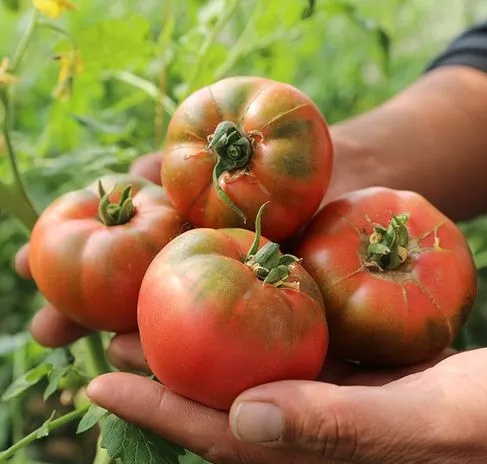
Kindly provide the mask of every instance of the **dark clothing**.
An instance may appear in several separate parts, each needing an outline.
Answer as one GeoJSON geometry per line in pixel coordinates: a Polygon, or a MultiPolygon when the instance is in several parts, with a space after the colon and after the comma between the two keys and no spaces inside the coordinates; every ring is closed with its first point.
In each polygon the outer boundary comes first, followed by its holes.
{"type": "Polygon", "coordinates": [[[433,60],[426,69],[429,70],[442,66],[453,65],[465,65],[487,72],[487,20],[469,29],[453,40],[446,50],[433,60]]]}

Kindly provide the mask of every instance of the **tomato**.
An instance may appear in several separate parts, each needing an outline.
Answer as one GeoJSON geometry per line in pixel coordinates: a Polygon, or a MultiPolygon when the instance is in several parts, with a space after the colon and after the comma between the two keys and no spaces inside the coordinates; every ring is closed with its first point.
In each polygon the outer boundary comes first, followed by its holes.
{"type": "Polygon", "coordinates": [[[265,244],[258,253],[247,252],[255,236],[251,231],[240,229],[218,229],[201,228],[187,231],[168,244],[155,258],[144,277],[139,295],[138,320],[142,346],[148,365],[159,380],[172,390],[179,394],[214,408],[228,410],[236,396],[246,389],[267,382],[286,379],[315,379],[321,369],[328,347],[328,334],[321,294],[316,284],[305,270],[289,255],[281,255],[276,244],[265,240],[265,244]]]}
{"type": "Polygon", "coordinates": [[[178,108],[169,123],[161,172],[162,183],[175,207],[186,215],[195,226],[212,228],[239,227],[254,230],[256,213],[262,204],[270,202],[262,226],[264,236],[279,242],[295,234],[315,213],[327,189],[331,174],[333,154],[332,145],[326,121],[312,101],[299,90],[289,85],[260,77],[232,77],[221,80],[190,95],[178,108]]]}
{"type": "Polygon", "coordinates": [[[303,265],[318,283],[324,297],[330,332],[330,350],[346,358],[371,364],[402,365],[417,363],[431,359],[450,344],[467,319],[475,297],[477,288],[476,271],[468,244],[457,226],[423,197],[414,192],[375,187],[352,192],[326,205],[305,229],[297,251],[303,260],[303,265]]]}
{"type": "Polygon", "coordinates": [[[155,152],[153,153],[147,153],[142,155],[134,160],[130,167],[129,173],[133,175],[139,176],[144,178],[158,185],[161,185],[161,176],[160,176],[162,157],[162,152],[155,152]]]}
{"type": "Polygon", "coordinates": [[[184,229],[185,219],[170,203],[161,187],[139,177],[128,175],[114,175],[101,178],[102,187],[112,191],[101,200],[96,184],[61,196],[46,208],[34,226],[29,247],[29,263],[34,280],[44,297],[61,312],[71,319],[88,328],[123,333],[137,330],[137,300],[142,278],[154,256],[173,238],[184,229]],[[121,207],[116,202],[124,203],[121,207]]]}

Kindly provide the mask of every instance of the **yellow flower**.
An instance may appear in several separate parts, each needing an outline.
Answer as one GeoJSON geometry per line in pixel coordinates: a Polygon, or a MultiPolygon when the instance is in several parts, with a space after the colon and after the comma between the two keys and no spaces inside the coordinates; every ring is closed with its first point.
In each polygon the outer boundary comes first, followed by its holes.
{"type": "Polygon", "coordinates": [[[17,78],[13,75],[8,72],[9,66],[9,58],[5,58],[1,61],[0,66],[0,86],[13,84],[17,82],[17,78]]]}
{"type": "Polygon", "coordinates": [[[50,18],[55,19],[59,18],[66,10],[74,10],[77,8],[68,0],[32,0],[33,6],[42,13],[46,16],[50,18]]]}
{"type": "Polygon", "coordinates": [[[65,52],[54,57],[59,62],[60,68],[57,87],[53,90],[53,97],[62,100],[67,100],[71,94],[74,76],[83,72],[84,68],[80,53],[78,52],[65,52]]]}

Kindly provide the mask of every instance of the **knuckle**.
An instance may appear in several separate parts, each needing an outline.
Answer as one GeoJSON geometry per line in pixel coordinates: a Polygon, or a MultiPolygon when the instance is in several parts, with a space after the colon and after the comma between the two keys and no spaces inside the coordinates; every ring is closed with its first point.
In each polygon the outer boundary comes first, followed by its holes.
{"type": "Polygon", "coordinates": [[[292,435],[287,438],[322,458],[335,458],[351,460],[357,455],[358,447],[358,434],[355,422],[346,409],[341,407],[339,403],[322,412],[314,410],[302,415],[303,419],[295,425],[292,435]]]}

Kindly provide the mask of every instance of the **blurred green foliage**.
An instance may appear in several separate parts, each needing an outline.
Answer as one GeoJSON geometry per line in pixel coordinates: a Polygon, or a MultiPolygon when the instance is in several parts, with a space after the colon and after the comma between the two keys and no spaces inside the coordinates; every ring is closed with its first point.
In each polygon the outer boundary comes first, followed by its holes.
{"type": "MultiPolygon", "coordinates": [[[[67,30],[81,52],[84,71],[75,77],[72,97],[66,102],[52,97],[59,71],[59,62],[53,58],[70,47],[70,40],[47,27],[38,28],[18,71],[19,81],[14,87],[15,118],[13,140],[29,192],[39,211],[60,194],[83,185],[106,173],[124,171],[138,155],[160,149],[168,120],[177,103],[195,89],[226,76],[241,74],[261,75],[293,84],[308,94],[317,104],[331,124],[376,106],[416,79],[434,56],[447,46],[448,42],[474,22],[487,16],[487,3],[477,0],[437,0],[315,0],[244,0],[164,0],[77,0],[77,11],[67,13],[54,23],[67,30]]],[[[12,264],[15,252],[28,236],[18,221],[0,210],[0,332],[13,334],[23,330],[41,301],[33,284],[16,277],[12,264]]],[[[457,343],[458,347],[487,346],[487,220],[479,218],[462,225],[467,234],[479,266],[480,291],[475,310],[457,343]]],[[[11,56],[33,13],[30,0],[0,0],[0,57],[11,56]]],[[[0,179],[11,182],[12,176],[7,157],[0,155],[0,179]]],[[[0,387],[8,383],[12,373],[0,359],[0,387]]],[[[6,431],[0,429],[0,449],[8,439],[6,431]]],[[[7,413],[0,407],[0,424],[7,413]]]]}

